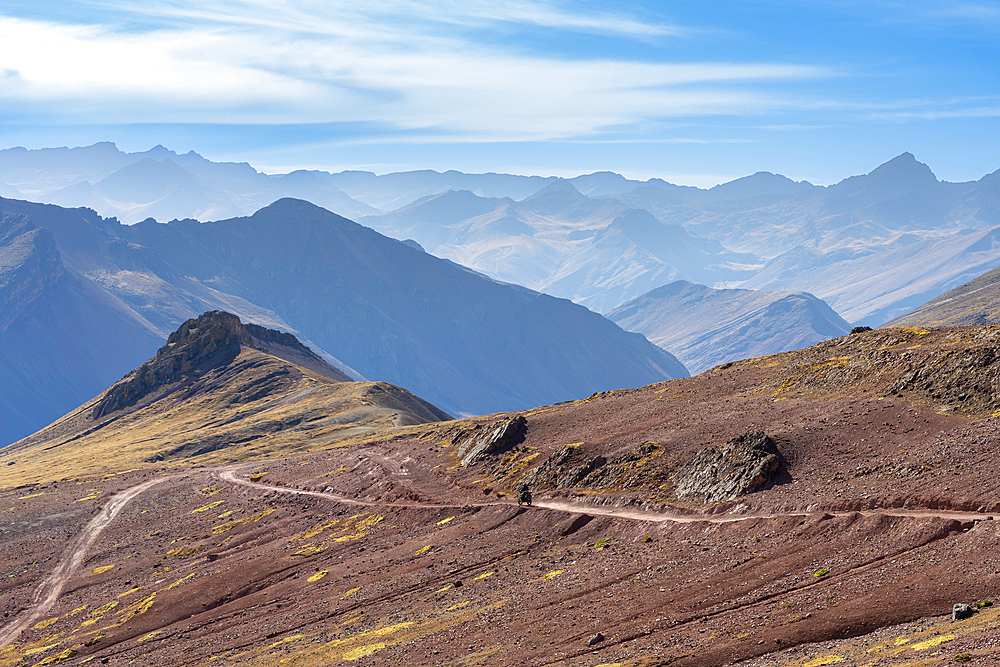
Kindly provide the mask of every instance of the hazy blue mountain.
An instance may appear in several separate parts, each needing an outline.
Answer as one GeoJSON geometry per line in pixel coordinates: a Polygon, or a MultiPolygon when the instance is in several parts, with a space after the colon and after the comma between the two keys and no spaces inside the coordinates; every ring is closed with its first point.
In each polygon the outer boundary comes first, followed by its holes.
{"type": "Polygon", "coordinates": [[[712,187],[704,195],[705,199],[721,201],[741,200],[778,195],[794,195],[812,191],[818,187],[806,181],[794,181],[784,176],[762,171],[754,174],[712,187]]]}
{"type": "Polygon", "coordinates": [[[193,152],[178,154],[160,145],[142,153],[123,153],[109,143],[84,148],[0,151],[0,181],[29,198],[72,206],[84,205],[127,222],[190,217],[203,220],[242,216],[287,195],[306,200],[365,223],[394,238],[415,240],[428,251],[499,279],[550,292],[603,312],[675,278],[714,286],[807,291],[823,299],[852,322],[877,325],[969,279],[1000,258],[1000,253],[973,239],[969,251],[962,250],[960,237],[984,233],[1000,224],[1000,172],[966,184],[939,181],[929,167],[907,152],[870,171],[825,188],[764,171],[707,189],[680,187],[655,178],[640,182],[606,171],[566,178],[426,170],[379,175],[368,172],[297,172],[269,177],[244,163],[214,163],[193,152]],[[662,225],[645,243],[611,224],[629,210],[645,210],[662,225]],[[144,188],[144,197],[128,194],[132,180],[144,188]],[[151,183],[154,163],[163,173],[151,183]],[[944,253],[949,263],[938,262],[936,253],[944,253]],[[144,178],[139,161],[151,168],[144,178]]]}
{"type": "Polygon", "coordinates": [[[189,218],[205,220],[248,214],[282,197],[300,197],[352,217],[376,213],[375,209],[352,199],[327,181],[305,171],[274,177],[259,172],[246,163],[215,163],[194,152],[178,154],[162,146],[138,153],[124,153],[111,143],[104,142],[89,147],[33,150],[11,149],[0,151],[0,181],[11,183],[16,193],[36,200],[71,207],[87,206],[106,216],[114,216],[127,223],[134,223],[149,217],[165,220],[189,218]]]}
{"type": "MultiPolygon", "coordinates": [[[[29,434],[64,414],[70,405],[84,403],[150,356],[163,343],[155,329],[100,286],[67,268],[52,231],[39,226],[31,212],[39,211],[38,219],[52,219],[52,210],[0,200],[0,379],[0,447],[29,434]]],[[[60,210],[55,216],[66,216],[69,226],[81,231],[76,237],[67,235],[66,242],[71,245],[84,244],[97,217],[93,212],[60,210]]]]}
{"type": "Polygon", "coordinates": [[[692,373],[699,373],[721,363],[807,347],[821,341],[849,333],[851,326],[823,301],[810,294],[802,292],[772,292],[737,289],[718,290],[684,281],[677,281],[649,292],[608,313],[607,317],[626,329],[640,333],[681,360],[692,373]]]}
{"type": "MultiPolygon", "coordinates": [[[[468,191],[485,198],[507,198],[519,200],[529,196],[556,181],[563,180],[556,177],[524,176],[491,173],[481,174],[467,174],[457,171],[437,172],[430,169],[377,175],[371,172],[347,171],[334,174],[317,172],[355,199],[385,211],[395,211],[422,198],[441,194],[449,190],[468,191]]],[[[602,171],[566,179],[578,191],[588,196],[598,197],[627,192],[645,183],[656,183],[659,187],[697,190],[694,188],[680,188],[661,179],[651,179],[645,182],[628,179],[614,172],[602,171]]]]}
{"type": "Polygon", "coordinates": [[[597,312],[605,312],[630,299],[679,277],[713,283],[746,279],[754,274],[745,266],[761,262],[757,257],[728,252],[719,242],[695,237],[680,226],[664,224],[644,210],[629,209],[614,198],[591,198],[578,191],[571,180],[557,179],[519,202],[506,198],[484,198],[467,191],[451,191],[426,197],[389,214],[362,218],[361,222],[395,238],[412,238],[433,255],[444,257],[504,281],[519,284],[580,303],[597,312]]]}
{"type": "Polygon", "coordinates": [[[886,323],[886,327],[941,327],[992,324],[1000,323],[1000,268],[996,268],[921,305],[909,312],[886,323]]]}
{"type": "Polygon", "coordinates": [[[579,305],[492,279],[384,236],[307,202],[284,198],[250,216],[209,223],[182,220],[164,224],[149,220],[128,227],[88,211],[0,199],[3,326],[0,337],[5,377],[22,378],[0,388],[0,422],[19,425],[11,439],[85,401],[147,357],[179,323],[206,310],[225,309],[248,321],[297,333],[340,367],[406,387],[453,414],[477,414],[526,408],[686,375],[683,365],[659,348],[579,305]],[[60,384],[43,416],[27,412],[19,398],[29,386],[44,394],[52,381],[60,384]]]}
{"type": "Polygon", "coordinates": [[[737,286],[760,290],[804,290],[822,298],[846,319],[856,324],[879,325],[972,278],[1000,262],[1000,249],[993,245],[994,228],[1000,221],[999,178],[993,173],[974,183],[948,183],[939,181],[928,167],[906,153],[863,175],[851,177],[831,187],[807,187],[797,193],[724,201],[699,200],[649,185],[616,198],[634,208],[645,208],[663,222],[681,225],[692,234],[717,241],[732,251],[750,253],[765,259],[755,275],[737,286]]]}

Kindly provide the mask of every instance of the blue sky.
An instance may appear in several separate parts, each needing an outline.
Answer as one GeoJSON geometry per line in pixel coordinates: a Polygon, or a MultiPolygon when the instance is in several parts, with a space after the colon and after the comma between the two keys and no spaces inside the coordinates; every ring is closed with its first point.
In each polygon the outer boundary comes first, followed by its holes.
{"type": "Polygon", "coordinates": [[[423,168],[571,176],[601,169],[704,187],[763,169],[824,184],[866,171],[907,150],[947,181],[973,180],[1000,168],[1000,1],[769,0],[737,2],[562,2],[554,0],[450,1],[387,0],[372,6],[335,0],[224,0],[209,3],[180,0],[46,2],[6,0],[0,8],[0,147],[78,146],[108,140],[131,152],[162,144],[180,152],[194,150],[213,160],[246,161],[270,173],[300,168],[367,169],[380,173],[423,168]]]}

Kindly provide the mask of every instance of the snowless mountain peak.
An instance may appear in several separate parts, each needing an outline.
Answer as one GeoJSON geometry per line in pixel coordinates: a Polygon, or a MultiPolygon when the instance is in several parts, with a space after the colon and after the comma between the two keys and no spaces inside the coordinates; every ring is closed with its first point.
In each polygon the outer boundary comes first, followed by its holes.
{"type": "Polygon", "coordinates": [[[535,201],[556,196],[572,196],[576,198],[583,198],[585,197],[570,181],[560,178],[553,181],[535,193],[522,200],[523,201],[535,201]]]}

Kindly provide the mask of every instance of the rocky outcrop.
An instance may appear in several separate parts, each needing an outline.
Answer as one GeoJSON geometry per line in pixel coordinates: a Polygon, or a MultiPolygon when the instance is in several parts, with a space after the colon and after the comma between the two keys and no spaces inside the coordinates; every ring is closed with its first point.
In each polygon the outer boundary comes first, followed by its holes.
{"type": "Polygon", "coordinates": [[[662,483],[662,472],[658,466],[646,466],[649,462],[664,453],[663,447],[653,442],[647,442],[610,460],[601,455],[586,457],[581,452],[581,443],[576,443],[563,446],[541,464],[527,473],[521,481],[533,488],[546,488],[563,489],[576,488],[597,491],[616,489],[622,490],[656,486],[662,483]]]}
{"type": "Polygon", "coordinates": [[[135,404],[144,397],[172,384],[196,377],[210,369],[230,364],[244,347],[256,349],[302,364],[304,360],[328,367],[332,372],[323,373],[341,381],[351,381],[348,377],[331,367],[292,335],[252,324],[243,325],[236,315],[221,311],[209,311],[194,319],[189,319],[170,335],[166,343],[155,356],[110,388],[93,410],[92,417],[97,419],[135,404]]]}
{"type": "Polygon", "coordinates": [[[678,500],[708,504],[731,500],[761,489],[777,476],[781,465],[780,453],[772,439],[764,432],[748,432],[734,438],[721,447],[710,446],[700,450],[673,476],[674,494],[678,500]]]}
{"type": "Polygon", "coordinates": [[[156,356],[111,387],[92,412],[93,418],[97,419],[135,404],[142,398],[166,386],[196,375],[210,368],[229,364],[238,354],[242,345],[252,346],[252,339],[237,316],[220,311],[210,311],[194,319],[189,319],[170,335],[166,344],[158,350],[156,356]]]}
{"type": "Polygon", "coordinates": [[[495,422],[491,424],[478,424],[472,427],[462,430],[452,438],[452,442],[456,447],[456,453],[462,466],[469,466],[481,460],[489,455],[506,451],[514,447],[524,441],[527,430],[527,420],[521,415],[509,419],[495,422]]]}

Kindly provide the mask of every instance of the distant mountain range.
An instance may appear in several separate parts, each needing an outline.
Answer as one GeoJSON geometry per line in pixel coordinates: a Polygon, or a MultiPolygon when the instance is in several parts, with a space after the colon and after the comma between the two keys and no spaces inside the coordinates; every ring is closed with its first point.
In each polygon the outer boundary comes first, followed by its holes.
{"type": "Polygon", "coordinates": [[[0,196],[33,200],[70,207],[86,206],[107,217],[115,216],[128,225],[151,217],[161,221],[190,218],[206,221],[250,214],[280,198],[289,197],[301,198],[351,217],[377,213],[376,209],[350,198],[326,179],[304,170],[276,176],[265,175],[245,163],[215,163],[194,152],[178,154],[159,145],[145,152],[124,153],[111,143],[103,142],[88,147],[29,150],[18,148],[0,150],[0,196]]]}
{"type": "Polygon", "coordinates": [[[180,155],[161,146],[142,153],[124,153],[109,143],[81,148],[0,150],[0,194],[72,206],[85,206],[128,222],[192,218],[202,220],[247,215],[283,196],[306,199],[400,240],[413,240],[428,251],[493,277],[578,302],[603,313],[669,282],[681,279],[713,287],[808,292],[824,300],[852,324],[879,325],[1000,264],[1000,170],[970,183],[945,183],[907,152],[867,173],[825,188],[764,171],[707,189],[678,186],[659,179],[630,180],[612,172],[598,172],[564,180],[550,177],[423,171],[393,173],[300,171],[270,177],[243,163],[214,163],[193,152],[180,155]]]}
{"type": "Polygon", "coordinates": [[[402,386],[452,414],[483,414],[582,398],[601,390],[635,386],[688,375],[682,364],[638,334],[628,333],[604,318],[574,303],[494,280],[384,236],[302,200],[282,199],[248,217],[203,224],[193,220],[125,226],[91,211],[0,199],[0,394],[0,442],[5,444],[29,433],[91,398],[151,355],[178,324],[207,310],[227,310],[250,322],[296,333],[330,362],[349,373],[402,386]]]}
{"type": "Polygon", "coordinates": [[[851,326],[823,301],[810,294],[801,292],[775,292],[735,289],[717,290],[684,281],[676,281],[636,298],[608,313],[607,317],[626,330],[642,333],[651,341],[665,349],[673,351],[692,373],[696,374],[722,363],[800,349],[850,332],[851,326]]]}
{"type": "Polygon", "coordinates": [[[496,277],[573,300],[605,313],[651,290],[678,279],[711,286],[777,291],[806,291],[826,301],[845,319],[856,324],[878,325],[1000,264],[1000,171],[975,182],[957,184],[938,181],[929,168],[907,152],[865,175],[848,178],[835,186],[821,187],[762,172],[706,190],[649,182],[612,196],[586,197],[568,181],[557,181],[519,201],[483,198],[470,192],[450,192],[429,196],[391,213],[363,218],[363,223],[394,237],[414,239],[429,251],[496,277]]]}

